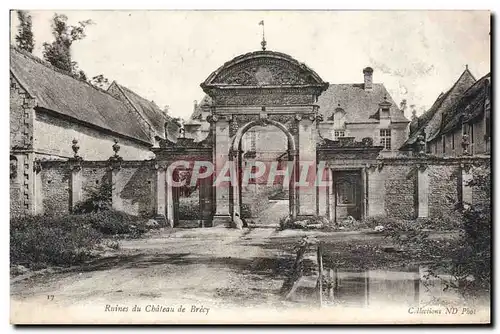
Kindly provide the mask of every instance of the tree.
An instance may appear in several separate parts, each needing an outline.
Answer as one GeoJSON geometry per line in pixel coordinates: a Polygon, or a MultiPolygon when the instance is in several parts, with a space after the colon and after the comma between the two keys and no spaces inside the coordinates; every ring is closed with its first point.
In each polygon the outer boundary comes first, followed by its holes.
{"type": "Polygon", "coordinates": [[[86,80],[86,76],[83,70],[79,69],[77,63],[71,60],[71,47],[73,42],[80,40],[86,37],[85,32],[85,27],[94,23],[90,20],[80,21],[77,26],[68,25],[67,21],[68,19],[66,15],[56,13],[53,17],[52,22],[52,33],[55,39],[51,44],[46,42],[42,45],[44,49],[43,54],[44,59],[59,69],[69,72],[79,79],[86,80]]]}
{"type": "Polygon", "coordinates": [[[105,90],[109,87],[109,80],[101,74],[96,76],[95,76],[90,79],[89,82],[90,83],[94,86],[102,89],[105,90]]]}
{"type": "Polygon", "coordinates": [[[27,11],[18,10],[17,14],[19,21],[18,29],[18,33],[15,38],[17,46],[21,49],[26,51],[32,53],[34,46],[34,42],[32,28],[32,19],[31,15],[29,15],[27,11]]]}

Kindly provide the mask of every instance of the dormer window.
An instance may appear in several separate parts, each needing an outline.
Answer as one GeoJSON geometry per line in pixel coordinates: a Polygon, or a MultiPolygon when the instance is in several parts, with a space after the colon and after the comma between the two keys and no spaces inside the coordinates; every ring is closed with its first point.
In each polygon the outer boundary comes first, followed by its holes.
{"type": "Polygon", "coordinates": [[[345,132],[346,114],[344,110],[342,108],[338,107],[335,111],[333,115],[334,127],[333,125],[334,135],[334,140],[336,140],[340,137],[344,137],[346,135],[345,132]]]}
{"type": "Polygon", "coordinates": [[[380,112],[380,119],[386,119],[390,118],[390,108],[392,104],[387,100],[387,95],[384,96],[384,101],[379,104],[380,112]]]}
{"type": "Polygon", "coordinates": [[[345,131],[343,130],[334,130],[334,135],[335,139],[338,139],[340,137],[345,137],[345,131]]]}

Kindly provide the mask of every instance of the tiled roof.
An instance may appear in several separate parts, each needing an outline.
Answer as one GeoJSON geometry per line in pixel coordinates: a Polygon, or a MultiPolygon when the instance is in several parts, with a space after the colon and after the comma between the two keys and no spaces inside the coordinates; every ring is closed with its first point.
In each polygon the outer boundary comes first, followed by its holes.
{"type": "MultiPolygon", "coordinates": [[[[387,97],[387,102],[391,103],[390,112],[392,122],[409,122],[397,105],[393,100],[383,84],[373,84],[373,89],[365,91],[363,84],[330,84],[328,89],[319,97],[318,102],[320,108],[320,112],[326,118],[330,117],[334,110],[340,106],[346,113],[346,123],[379,123],[375,116],[379,110],[379,104],[384,101],[384,97],[387,97]]],[[[189,119],[198,119],[201,115],[201,106],[205,103],[211,104],[211,99],[206,94],[189,119]]]]}
{"type": "Polygon", "coordinates": [[[212,103],[212,99],[207,95],[205,95],[201,101],[196,105],[195,109],[191,115],[189,119],[192,120],[201,120],[202,112],[202,106],[205,105],[211,105],[212,103]]]}
{"type": "Polygon", "coordinates": [[[160,108],[152,101],[147,100],[128,88],[120,84],[119,85],[116,81],[112,84],[116,84],[121,90],[125,96],[133,106],[145,119],[149,123],[153,129],[160,137],[164,137],[164,124],[171,118],[166,116],[160,108]]]}
{"type": "Polygon", "coordinates": [[[145,143],[150,143],[149,136],[143,130],[139,124],[130,121],[131,110],[123,103],[106,92],[93,86],[85,81],[79,80],[28,53],[11,46],[10,53],[10,70],[12,74],[29,94],[36,99],[37,106],[80,121],[93,126],[108,130],[145,143]]]}
{"type": "Polygon", "coordinates": [[[409,121],[395,103],[383,84],[375,84],[371,90],[364,90],[364,84],[330,84],[329,88],[319,96],[318,103],[320,107],[319,111],[326,118],[330,117],[336,108],[341,108],[345,111],[346,123],[378,123],[376,116],[379,111],[379,104],[384,102],[384,97],[387,97],[387,102],[391,103],[390,110],[391,122],[403,122],[408,123],[409,121]]]}
{"type": "Polygon", "coordinates": [[[445,111],[458,100],[464,92],[476,82],[476,80],[470,71],[466,68],[459,78],[449,90],[445,94],[441,93],[429,110],[422,114],[418,119],[418,127],[412,128],[414,129],[410,134],[408,140],[403,144],[402,149],[408,148],[416,142],[419,134],[423,131],[425,131],[427,135],[426,139],[427,141],[436,136],[440,128],[437,124],[441,124],[441,122],[433,121],[437,117],[441,118],[445,111]],[[431,128],[429,125],[432,120],[434,124],[431,128]]]}
{"type": "Polygon", "coordinates": [[[482,114],[487,93],[486,86],[491,81],[491,74],[489,73],[480,79],[465,92],[459,101],[458,101],[446,111],[444,115],[443,126],[440,132],[432,138],[429,139],[431,140],[456,129],[462,126],[462,122],[474,119],[482,114]]]}

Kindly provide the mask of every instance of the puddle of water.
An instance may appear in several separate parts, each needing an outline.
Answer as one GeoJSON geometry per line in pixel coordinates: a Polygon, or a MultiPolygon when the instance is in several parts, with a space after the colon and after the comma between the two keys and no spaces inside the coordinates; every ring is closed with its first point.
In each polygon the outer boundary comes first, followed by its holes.
{"type": "MultiPolygon", "coordinates": [[[[337,269],[330,272],[327,268],[324,273],[325,279],[323,286],[323,305],[341,305],[351,307],[385,307],[393,305],[400,307],[416,307],[462,305],[467,305],[470,301],[464,299],[456,289],[446,289],[446,282],[453,281],[451,275],[440,275],[436,278],[429,279],[425,277],[428,270],[424,267],[419,267],[412,270],[401,271],[395,270],[349,270],[337,269]]],[[[315,281],[312,275],[309,280],[305,278],[303,284],[299,284],[294,300],[309,303],[317,303],[318,297],[314,286],[315,281]]],[[[481,299],[481,306],[489,304],[489,300],[481,299]]]]}

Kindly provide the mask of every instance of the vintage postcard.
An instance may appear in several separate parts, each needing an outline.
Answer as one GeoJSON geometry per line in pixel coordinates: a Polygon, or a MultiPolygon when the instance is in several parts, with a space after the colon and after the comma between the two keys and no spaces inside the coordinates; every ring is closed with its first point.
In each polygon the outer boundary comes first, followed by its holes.
{"type": "Polygon", "coordinates": [[[10,10],[10,320],[12,324],[487,324],[491,323],[491,126],[490,11],[123,11],[68,11],[56,10],[10,10]]]}

